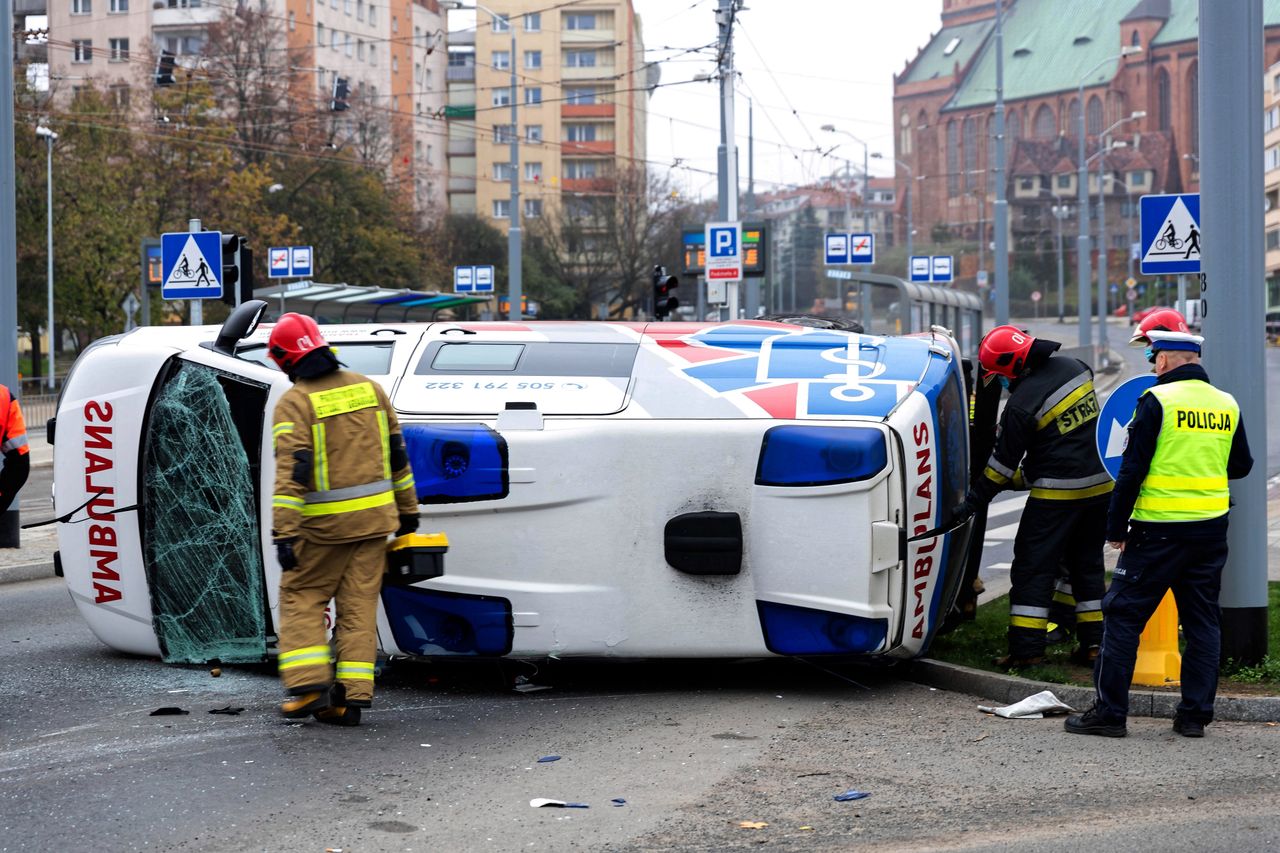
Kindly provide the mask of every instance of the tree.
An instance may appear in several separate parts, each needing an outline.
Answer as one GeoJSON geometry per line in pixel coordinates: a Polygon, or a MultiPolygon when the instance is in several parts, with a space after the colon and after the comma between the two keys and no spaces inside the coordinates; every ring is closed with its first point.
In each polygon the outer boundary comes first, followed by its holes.
{"type": "Polygon", "coordinates": [[[609,318],[647,315],[650,276],[653,266],[669,255],[679,220],[679,200],[664,180],[652,178],[639,166],[625,169],[608,179],[597,179],[587,191],[563,194],[559,200],[547,205],[546,214],[529,228],[537,256],[552,280],[564,286],[552,297],[562,301],[570,317],[592,318],[602,306],[609,318]]]}
{"type": "Polygon", "coordinates": [[[299,140],[309,135],[306,124],[298,121],[315,112],[299,106],[313,106],[317,102],[310,75],[302,72],[303,52],[286,47],[288,40],[279,16],[240,2],[207,28],[207,38],[202,54],[202,68],[218,93],[217,100],[234,127],[237,155],[241,163],[263,164],[271,160],[272,150],[288,139],[299,140]]]}
{"type": "Polygon", "coordinates": [[[120,331],[124,323],[118,304],[138,281],[138,235],[146,233],[147,217],[141,189],[147,179],[130,140],[126,115],[96,88],[87,87],[79,91],[61,120],[57,179],[55,183],[55,295],[58,306],[56,317],[71,330],[77,351],[97,337],[120,331]]]}
{"type": "Polygon", "coordinates": [[[423,289],[422,256],[418,237],[412,224],[412,213],[405,201],[389,190],[380,172],[356,164],[347,153],[338,152],[318,158],[294,158],[281,164],[276,177],[285,189],[270,196],[271,210],[298,223],[298,236],[315,247],[315,276],[318,280],[390,287],[423,289]]]}

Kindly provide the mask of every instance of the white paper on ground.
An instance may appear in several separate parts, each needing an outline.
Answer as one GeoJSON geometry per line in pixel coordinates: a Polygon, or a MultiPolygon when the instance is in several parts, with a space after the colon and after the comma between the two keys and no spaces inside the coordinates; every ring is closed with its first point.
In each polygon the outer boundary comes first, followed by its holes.
{"type": "Polygon", "coordinates": [[[1064,714],[1073,711],[1072,707],[1063,702],[1050,690],[1044,690],[1013,704],[1002,707],[978,706],[979,711],[1010,719],[1041,719],[1047,714],[1064,714]]]}

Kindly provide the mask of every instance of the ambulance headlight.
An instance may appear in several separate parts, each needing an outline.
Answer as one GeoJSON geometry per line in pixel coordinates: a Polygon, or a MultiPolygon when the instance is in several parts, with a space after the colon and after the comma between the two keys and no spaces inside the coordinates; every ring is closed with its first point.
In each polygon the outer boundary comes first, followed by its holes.
{"type": "Polygon", "coordinates": [[[781,486],[811,486],[853,482],[872,478],[887,466],[887,450],[883,432],[872,428],[786,425],[772,428],[766,432],[762,444],[755,480],[756,485],[781,486]]]}

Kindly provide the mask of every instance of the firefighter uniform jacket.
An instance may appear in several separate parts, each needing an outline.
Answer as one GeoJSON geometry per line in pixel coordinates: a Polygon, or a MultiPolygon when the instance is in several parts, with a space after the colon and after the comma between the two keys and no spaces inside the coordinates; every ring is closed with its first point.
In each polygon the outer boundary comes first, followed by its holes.
{"type": "Polygon", "coordinates": [[[1095,443],[1095,424],[1099,409],[1090,369],[1077,359],[1055,354],[1026,376],[1012,384],[1010,398],[1001,417],[998,439],[982,475],[975,480],[969,496],[976,503],[987,504],[1000,490],[1024,484],[1030,488],[1032,498],[1069,501],[1089,498],[1111,492],[1114,484],[1099,458],[1095,443]]]}
{"type": "Polygon", "coordinates": [[[399,515],[417,515],[418,507],[413,478],[398,421],[382,387],[356,372],[340,369],[315,378],[299,378],[275,407],[273,434],[276,446],[276,473],[273,500],[273,538],[298,538],[315,543],[343,543],[385,536],[397,530],[399,515]]]}

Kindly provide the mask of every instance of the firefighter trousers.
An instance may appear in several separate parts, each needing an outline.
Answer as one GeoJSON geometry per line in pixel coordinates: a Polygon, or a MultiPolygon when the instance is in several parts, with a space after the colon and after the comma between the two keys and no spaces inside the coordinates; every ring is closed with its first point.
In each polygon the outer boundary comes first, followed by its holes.
{"type": "Polygon", "coordinates": [[[282,572],[280,586],[280,620],[278,639],[280,676],[287,691],[294,695],[330,688],[335,674],[331,661],[336,660],[336,682],[344,686],[348,705],[368,707],[372,699],[377,642],[376,623],[377,603],[386,562],[386,537],[379,537],[337,544],[298,541],[293,546],[300,565],[294,570],[282,572]],[[336,607],[332,651],[328,642],[325,609],[332,598],[336,607]]]}
{"type": "Polygon", "coordinates": [[[1070,581],[1075,600],[1076,631],[1081,647],[1099,646],[1102,636],[1102,599],[1105,588],[1103,550],[1109,494],[1080,500],[1028,499],[1016,534],[1011,572],[1009,651],[1014,657],[1036,657],[1044,654],[1046,629],[1056,581],[1064,569],[1070,581]]]}

